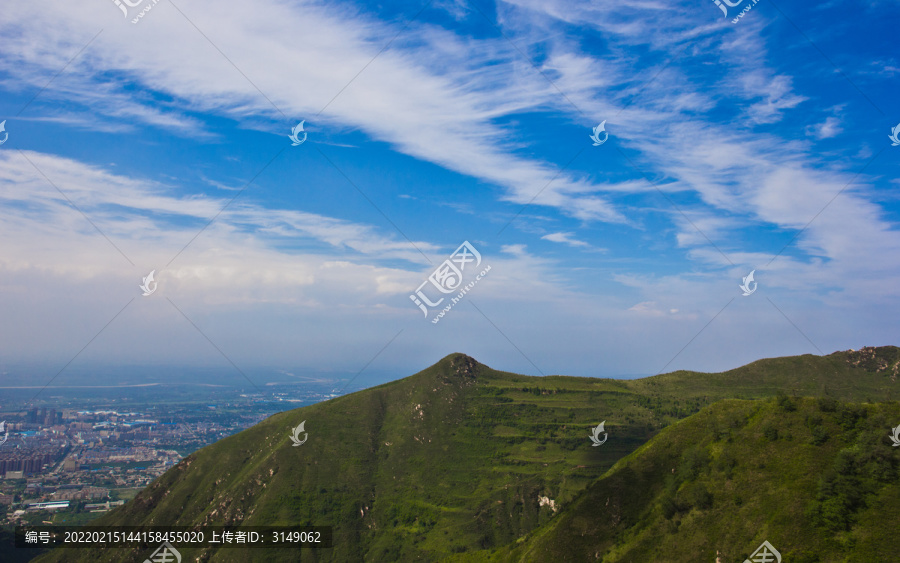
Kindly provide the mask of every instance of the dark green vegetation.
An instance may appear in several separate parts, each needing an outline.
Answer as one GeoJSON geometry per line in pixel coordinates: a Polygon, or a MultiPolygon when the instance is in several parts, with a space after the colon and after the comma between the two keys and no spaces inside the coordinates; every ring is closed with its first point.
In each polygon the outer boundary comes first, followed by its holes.
{"type": "Polygon", "coordinates": [[[900,422],[900,405],[896,402],[864,405],[802,398],[777,401],[724,400],[668,428],[589,487],[569,508],[516,545],[503,547],[492,556],[471,557],[467,560],[526,561],[683,562],[709,561],[742,562],[765,539],[779,550],[786,563],[839,562],[885,562],[897,560],[896,525],[900,520],[900,453],[890,445],[889,429],[900,422]],[[825,441],[819,440],[816,429],[822,429],[825,441]]]}
{"type": "MultiPolygon", "coordinates": [[[[333,400],[275,415],[254,427],[193,453],[126,505],[103,516],[97,524],[150,525],[334,525],[334,549],[302,551],[303,561],[492,560],[714,561],[718,549],[724,562],[741,561],[765,538],[777,546],[790,561],[881,561],[900,511],[897,471],[899,454],[886,438],[890,428],[900,423],[900,410],[896,398],[900,348],[889,347],[851,352],[764,360],[721,374],[680,372],[632,381],[567,377],[531,377],[495,371],[458,353],[413,376],[333,400]],[[590,447],[589,429],[605,419],[609,439],[602,447],[590,447]],[[292,448],[290,429],[305,419],[309,442],[292,448]]],[[[182,550],[185,560],[238,561],[297,561],[298,551],[182,550]]],[[[148,552],[59,550],[39,561],[132,561],[148,552]]]]}

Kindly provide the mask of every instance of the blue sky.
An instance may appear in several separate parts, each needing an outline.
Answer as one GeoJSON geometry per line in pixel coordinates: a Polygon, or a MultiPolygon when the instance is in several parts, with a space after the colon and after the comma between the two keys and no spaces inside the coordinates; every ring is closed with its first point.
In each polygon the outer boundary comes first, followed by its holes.
{"type": "Polygon", "coordinates": [[[145,0],[124,15],[112,1],[92,0],[74,10],[65,2],[12,3],[0,15],[0,117],[9,136],[0,147],[0,306],[0,367],[37,385],[95,368],[134,365],[221,368],[222,377],[264,384],[277,372],[345,380],[361,371],[357,385],[408,375],[452,352],[465,352],[495,368],[537,375],[633,376],[677,369],[723,370],[766,357],[900,343],[897,319],[900,278],[899,148],[887,137],[900,121],[897,1],[781,5],[763,0],[732,24],[749,0],[723,14],[713,2],[572,2],[554,1],[390,3],[261,1],[249,3],[145,0]],[[435,324],[409,298],[463,241],[470,241],[491,271],[435,324]],[[293,147],[287,135],[303,119],[308,141],[293,147]],[[138,285],[154,269],[158,290],[143,297],[138,285]],[[739,284],[752,270],[758,291],[744,297],[739,284]],[[588,135],[602,121],[609,138],[595,147],[588,135]]]}

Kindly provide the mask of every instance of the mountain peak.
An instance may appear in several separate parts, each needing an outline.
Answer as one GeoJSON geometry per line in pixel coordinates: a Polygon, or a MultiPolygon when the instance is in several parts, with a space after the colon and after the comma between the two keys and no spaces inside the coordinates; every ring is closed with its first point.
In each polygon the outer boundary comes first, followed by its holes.
{"type": "Polygon", "coordinates": [[[470,380],[474,381],[480,368],[485,367],[472,357],[462,353],[453,353],[442,359],[438,364],[447,367],[449,371],[449,375],[459,377],[465,380],[470,380]]]}

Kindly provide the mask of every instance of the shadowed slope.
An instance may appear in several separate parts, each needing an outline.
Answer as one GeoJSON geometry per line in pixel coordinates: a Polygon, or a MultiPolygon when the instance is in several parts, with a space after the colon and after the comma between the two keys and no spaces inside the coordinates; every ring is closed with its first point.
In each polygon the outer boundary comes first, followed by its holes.
{"type": "MultiPolygon", "coordinates": [[[[742,561],[766,539],[791,563],[896,561],[895,524],[900,518],[900,452],[888,440],[890,426],[900,423],[900,406],[895,402],[865,405],[786,397],[776,401],[723,401],[666,429],[613,468],[558,517],[515,546],[499,550],[491,560],[520,561],[688,562],[703,561],[742,561]]],[[[483,555],[465,560],[488,560],[483,555]]]]}

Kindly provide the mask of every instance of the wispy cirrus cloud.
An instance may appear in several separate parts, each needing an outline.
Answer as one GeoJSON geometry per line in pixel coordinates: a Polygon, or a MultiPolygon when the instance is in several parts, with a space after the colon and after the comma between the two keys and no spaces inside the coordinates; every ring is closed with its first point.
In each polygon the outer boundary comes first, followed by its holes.
{"type": "MultiPolygon", "coordinates": [[[[380,55],[379,51],[397,31],[357,13],[356,19],[314,4],[287,4],[273,1],[252,7],[230,1],[211,12],[189,2],[180,7],[199,28],[208,30],[216,50],[172,8],[157,9],[139,26],[123,26],[105,5],[91,6],[66,21],[47,21],[48,27],[34,23],[51,19],[52,9],[20,6],[10,12],[0,30],[13,37],[10,47],[21,55],[2,68],[22,84],[38,85],[85,38],[84,29],[102,24],[104,30],[85,55],[73,61],[71,71],[57,78],[46,99],[72,100],[108,119],[132,121],[183,130],[187,134],[206,134],[188,112],[213,112],[256,123],[254,127],[272,129],[259,118],[281,121],[304,118],[341,129],[355,127],[407,154],[505,187],[507,200],[525,204],[541,191],[533,203],[558,208],[581,219],[621,222],[625,219],[590,183],[573,177],[552,163],[518,156],[508,133],[492,121],[498,117],[559,103],[559,93],[537,74],[515,80],[509,62],[520,56],[502,37],[480,40],[464,39],[431,26],[415,25],[380,55]],[[152,50],[131,49],[135,41],[155,45],[152,50]],[[440,131],[440,142],[435,144],[434,131],[440,131]]],[[[603,80],[582,78],[566,86],[585,90],[603,80]]],[[[590,58],[581,57],[581,69],[590,71],[590,58]]]]}
{"type": "MultiPolygon", "coordinates": [[[[26,151],[23,156],[10,152],[0,153],[0,183],[3,187],[0,197],[5,218],[3,227],[7,241],[18,241],[22,246],[10,245],[3,261],[10,267],[31,262],[30,255],[35,245],[43,245],[41,255],[57,268],[80,261],[71,248],[52,250],[74,232],[94,239],[98,229],[121,246],[126,255],[153,255],[156,262],[170,259],[213,218],[217,217],[206,236],[226,238],[212,244],[201,237],[196,244],[200,247],[239,247],[256,240],[258,249],[292,240],[296,249],[308,248],[310,241],[328,244],[333,256],[341,254],[348,257],[370,255],[385,259],[401,259],[414,264],[424,262],[421,254],[407,241],[379,235],[374,227],[297,210],[265,208],[255,204],[238,202],[227,207],[230,198],[182,195],[177,186],[119,175],[99,167],[52,155],[26,151]],[[87,216],[97,229],[72,206],[87,216]]],[[[437,246],[419,240],[415,245],[427,252],[437,252],[437,246]]]]}

